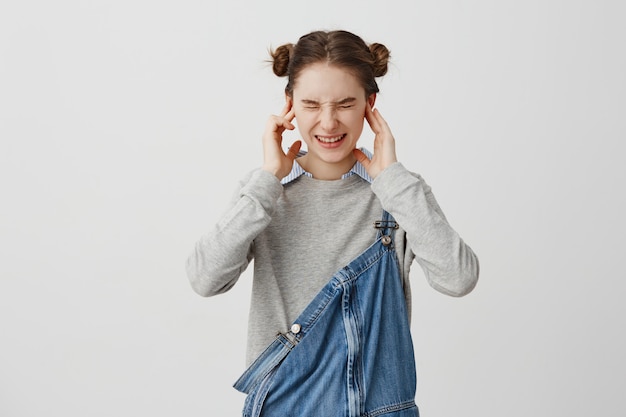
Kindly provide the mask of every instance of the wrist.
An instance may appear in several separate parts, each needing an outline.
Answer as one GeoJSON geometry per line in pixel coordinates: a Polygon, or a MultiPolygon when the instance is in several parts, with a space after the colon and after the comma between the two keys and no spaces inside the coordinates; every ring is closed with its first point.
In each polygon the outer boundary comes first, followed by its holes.
{"type": "Polygon", "coordinates": [[[281,174],[280,169],[270,166],[264,164],[261,167],[262,170],[267,172],[273,175],[279,180],[281,180],[284,176],[283,174],[281,177],[281,174]]]}

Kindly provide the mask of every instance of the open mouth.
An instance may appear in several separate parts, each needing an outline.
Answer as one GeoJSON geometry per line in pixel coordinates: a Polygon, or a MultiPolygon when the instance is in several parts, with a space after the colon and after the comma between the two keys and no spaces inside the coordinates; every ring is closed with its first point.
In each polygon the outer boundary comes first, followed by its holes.
{"type": "Polygon", "coordinates": [[[319,141],[325,144],[331,144],[336,143],[344,139],[346,135],[342,134],[343,135],[331,136],[322,136],[316,135],[315,138],[319,141]]]}

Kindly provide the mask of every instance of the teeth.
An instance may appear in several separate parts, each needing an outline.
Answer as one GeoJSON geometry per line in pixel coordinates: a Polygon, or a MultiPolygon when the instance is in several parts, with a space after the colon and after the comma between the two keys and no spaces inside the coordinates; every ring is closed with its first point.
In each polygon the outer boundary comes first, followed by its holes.
{"type": "Polygon", "coordinates": [[[332,143],[336,142],[340,140],[345,136],[343,135],[339,135],[341,136],[331,137],[326,137],[316,136],[316,138],[320,141],[324,143],[332,143]]]}

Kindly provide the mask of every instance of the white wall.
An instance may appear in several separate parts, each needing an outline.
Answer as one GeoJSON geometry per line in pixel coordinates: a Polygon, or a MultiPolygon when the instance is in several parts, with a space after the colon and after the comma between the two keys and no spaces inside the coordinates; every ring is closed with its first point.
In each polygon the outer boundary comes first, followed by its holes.
{"type": "Polygon", "coordinates": [[[624,2],[601,0],[382,2],[378,1],[252,2],[109,0],[2,2],[0,12],[0,416],[236,416],[244,398],[230,386],[242,371],[250,276],[248,271],[230,294],[205,300],[191,291],[183,265],[196,240],[222,212],[239,176],[261,163],[260,136],[267,116],[281,109],[284,80],[274,77],[265,63],[267,47],[294,41],[309,30],[345,28],[391,48],[394,63],[382,81],[378,107],[392,126],[401,162],[427,179],[450,221],[481,258],[481,281],[474,292],[463,299],[448,298],[429,288],[415,267],[413,328],[418,360],[418,400],[423,416],[622,416],[626,410],[621,397],[626,380],[623,295],[626,290],[624,269],[624,149],[626,104],[624,2]]]}

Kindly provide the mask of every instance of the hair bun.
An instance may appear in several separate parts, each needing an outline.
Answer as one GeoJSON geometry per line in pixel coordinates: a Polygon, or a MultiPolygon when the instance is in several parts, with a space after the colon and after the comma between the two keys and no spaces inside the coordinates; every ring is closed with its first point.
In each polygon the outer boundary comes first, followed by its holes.
{"type": "Polygon", "coordinates": [[[275,50],[270,52],[272,59],[272,65],[273,71],[276,75],[280,77],[288,75],[288,69],[290,58],[292,54],[293,48],[293,44],[289,43],[280,46],[275,50]]]}
{"type": "Polygon", "coordinates": [[[379,77],[385,75],[388,69],[388,64],[390,56],[390,52],[387,47],[382,44],[378,43],[372,43],[369,47],[371,53],[374,59],[373,68],[375,77],[379,77]]]}

